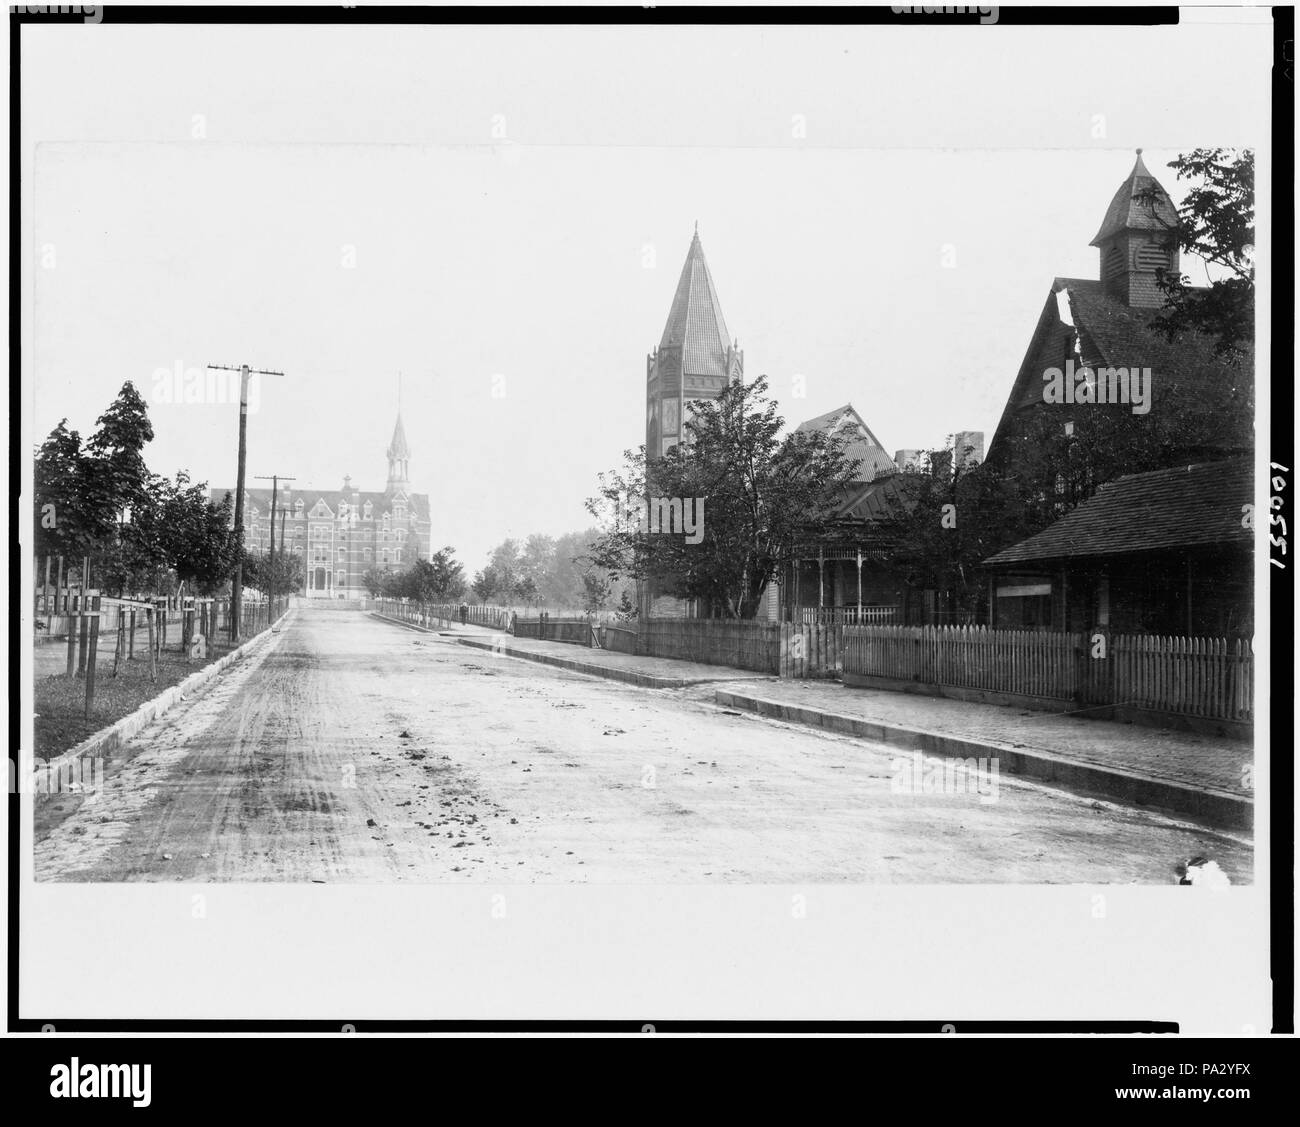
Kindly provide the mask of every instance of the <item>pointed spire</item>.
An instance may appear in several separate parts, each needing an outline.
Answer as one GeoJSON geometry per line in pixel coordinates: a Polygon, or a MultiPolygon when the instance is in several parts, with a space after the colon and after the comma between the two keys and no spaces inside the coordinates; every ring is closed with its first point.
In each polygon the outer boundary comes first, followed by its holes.
{"type": "Polygon", "coordinates": [[[391,441],[388,447],[387,453],[389,460],[400,459],[409,459],[410,455],[401,415],[399,409],[391,441]]]}
{"type": "Polygon", "coordinates": [[[1139,147],[1133,168],[1112,199],[1100,228],[1090,245],[1099,246],[1110,237],[1123,230],[1169,230],[1177,227],[1179,222],[1177,211],[1167,192],[1146,167],[1139,147]]]}
{"type": "Polygon", "coordinates": [[[659,345],[660,349],[678,347],[682,348],[682,373],[695,375],[727,375],[727,354],[732,337],[728,331],[699,237],[698,220],[659,345]]]}
{"type": "Polygon", "coordinates": [[[410,452],[404,429],[401,411],[401,374],[399,370],[398,375],[398,410],[392,437],[386,452],[388,460],[388,486],[390,490],[396,485],[405,486],[409,484],[409,465],[410,452]]]}

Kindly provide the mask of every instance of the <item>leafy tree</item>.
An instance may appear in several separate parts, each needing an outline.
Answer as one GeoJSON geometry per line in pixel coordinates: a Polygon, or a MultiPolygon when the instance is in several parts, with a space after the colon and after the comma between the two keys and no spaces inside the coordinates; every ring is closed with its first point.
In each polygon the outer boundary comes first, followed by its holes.
{"type": "Polygon", "coordinates": [[[93,541],[94,529],[85,508],[86,457],[78,431],[68,429],[66,417],[53,429],[36,454],[34,468],[35,526],[35,548],[38,556],[47,554],[76,557],[89,553],[93,541]]]}
{"type": "MultiPolygon", "coordinates": [[[[160,546],[164,556],[180,580],[200,593],[211,593],[231,579],[238,557],[238,542],[232,529],[233,501],[228,492],[219,503],[210,500],[206,483],[190,484],[188,475],[180,470],[173,481],[159,479],[160,546]]],[[[301,557],[276,551],[275,594],[288,593],[301,587],[304,580],[301,557]]]]}
{"type": "Polygon", "coordinates": [[[1214,265],[1222,275],[1205,287],[1194,287],[1186,275],[1157,271],[1157,282],[1166,299],[1165,307],[1151,323],[1171,340],[1189,329],[1208,333],[1216,338],[1216,350],[1233,364],[1239,366],[1253,342],[1255,281],[1254,151],[1203,147],[1181,155],[1170,164],[1180,179],[1194,180],[1179,214],[1180,249],[1214,265]]]}
{"type": "Polygon", "coordinates": [[[582,577],[584,588],[583,608],[588,613],[598,613],[607,604],[611,586],[609,576],[596,570],[589,570],[584,572],[582,577]]]}
{"type": "Polygon", "coordinates": [[[511,578],[508,574],[504,574],[493,564],[489,564],[477,573],[471,585],[472,590],[482,603],[487,603],[510,590],[511,578]]]}
{"type": "Polygon", "coordinates": [[[540,603],[540,593],[536,582],[530,574],[517,581],[513,592],[524,604],[526,608],[540,603]]]}
{"type": "Polygon", "coordinates": [[[277,550],[272,568],[269,552],[248,552],[244,558],[243,580],[246,587],[254,588],[263,594],[279,596],[300,591],[305,582],[305,562],[299,553],[287,553],[277,550]]]}
{"type": "Polygon", "coordinates": [[[97,430],[86,444],[81,496],[86,532],[91,539],[107,541],[121,522],[121,514],[124,509],[146,506],[150,500],[151,476],[143,458],[143,449],[154,437],[145,402],[131,382],[127,381],[112,404],[97,421],[97,430]]]}
{"type": "Polygon", "coordinates": [[[616,611],[616,616],[618,620],[626,622],[636,620],[639,615],[638,610],[632,599],[631,593],[628,588],[624,587],[621,592],[621,596],[616,611]]]}
{"type": "Polygon", "coordinates": [[[395,577],[394,588],[402,596],[426,603],[443,603],[459,599],[463,593],[465,587],[462,564],[454,559],[455,551],[452,547],[444,547],[430,556],[429,560],[418,560],[409,568],[395,577]]]}
{"type": "Polygon", "coordinates": [[[688,441],[646,466],[644,450],[626,455],[624,470],[601,476],[599,494],[587,503],[594,516],[614,517],[591,552],[592,563],[610,573],[648,578],[680,597],[700,599],[711,612],[727,617],[754,618],[769,580],[810,529],[820,529],[833,515],[850,472],[840,441],[821,432],[781,434],[784,423],[769,395],[765,376],[749,384],[733,381],[716,400],[695,402],[686,425],[688,441]],[[630,498],[634,508],[646,498],[661,497],[704,503],[701,539],[692,545],[684,532],[653,532],[619,512],[630,498]]]}
{"type": "Polygon", "coordinates": [[[554,564],[556,553],[556,542],[553,537],[542,534],[532,534],[527,537],[519,554],[517,568],[521,579],[531,579],[540,592],[554,564]]]}
{"type": "Polygon", "coordinates": [[[393,575],[391,571],[372,566],[362,575],[362,582],[371,598],[388,597],[394,597],[391,590],[393,575]]]}

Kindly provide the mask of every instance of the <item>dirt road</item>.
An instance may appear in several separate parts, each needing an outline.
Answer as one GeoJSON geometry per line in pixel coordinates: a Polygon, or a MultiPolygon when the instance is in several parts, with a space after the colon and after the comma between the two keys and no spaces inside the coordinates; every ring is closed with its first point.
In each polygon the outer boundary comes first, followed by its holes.
{"type": "Polygon", "coordinates": [[[103,793],[79,806],[35,846],[39,880],[102,881],[458,882],[1173,883],[1176,861],[1207,853],[1238,884],[1253,879],[1250,843],[1161,816],[1000,777],[995,802],[981,803],[974,794],[893,793],[896,749],[722,711],[691,692],[642,690],[476,650],[353,612],[305,604],[267,648],[228,671],[206,693],[173,711],[111,766],[103,793]]]}

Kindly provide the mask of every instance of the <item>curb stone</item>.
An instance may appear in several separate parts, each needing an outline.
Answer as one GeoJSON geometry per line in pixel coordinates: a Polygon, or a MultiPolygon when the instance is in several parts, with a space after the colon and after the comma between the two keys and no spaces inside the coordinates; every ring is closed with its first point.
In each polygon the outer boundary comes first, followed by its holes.
{"type": "Polygon", "coordinates": [[[554,666],[583,674],[653,689],[680,689],[703,683],[709,679],[675,678],[665,677],[561,657],[551,654],[522,650],[475,639],[458,638],[459,644],[479,649],[487,650],[508,656],[554,666]]]}
{"type": "Polygon", "coordinates": [[[277,637],[275,631],[282,627],[295,608],[290,608],[266,629],[234,650],[192,674],[141,705],[135,710],[45,764],[42,769],[56,771],[65,765],[87,757],[101,757],[132,739],[151,723],[165,714],[184,696],[201,688],[235,662],[267,644],[266,639],[277,637]]]}
{"type": "Polygon", "coordinates": [[[789,704],[717,688],[714,703],[768,717],[932,754],[960,758],[996,757],[999,762],[999,770],[1133,805],[1159,807],[1200,817],[1222,828],[1253,830],[1254,799],[1226,791],[1193,786],[1124,769],[1072,759],[1049,752],[1021,748],[997,742],[968,739],[789,704]]]}

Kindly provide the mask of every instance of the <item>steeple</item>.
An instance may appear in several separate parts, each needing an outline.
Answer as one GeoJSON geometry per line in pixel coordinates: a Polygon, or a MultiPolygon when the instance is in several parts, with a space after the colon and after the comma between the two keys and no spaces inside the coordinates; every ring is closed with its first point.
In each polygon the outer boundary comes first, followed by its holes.
{"type": "Polygon", "coordinates": [[[657,349],[647,359],[647,457],[657,458],[685,438],[684,423],[692,400],[717,398],[730,381],[743,378],[743,355],[729,333],[696,225],[657,349]]]}
{"type": "Polygon", "coordinates": [[[700,240],[697,224],[677,286],[659,345],[660,349],[680,346],[684,349],[683,370],[690,375],[727,375],[726,359],[731,340],[700,240]]]}
{"type": "Polygon", "coordinates": [[[387,449],[388,467],[388,492],[399,486],[403,488],[409,487],[409,459],[410,455],[399,406],[398,413],[392,437],[387,449]]]}
{"type": "Polygon", "coordinates": [[[1156,280],[1157,269],[1176,275],[1179,269],[1178,213],[1169,195],[1146,167],[1139,148],[1133,169],[1114,195],[1097,234],[1089,244],[1099,248],[1101,280],[1108,291],[1129,306],[1144,308],[1159,308],[1165,302],[1156,280]]]}

